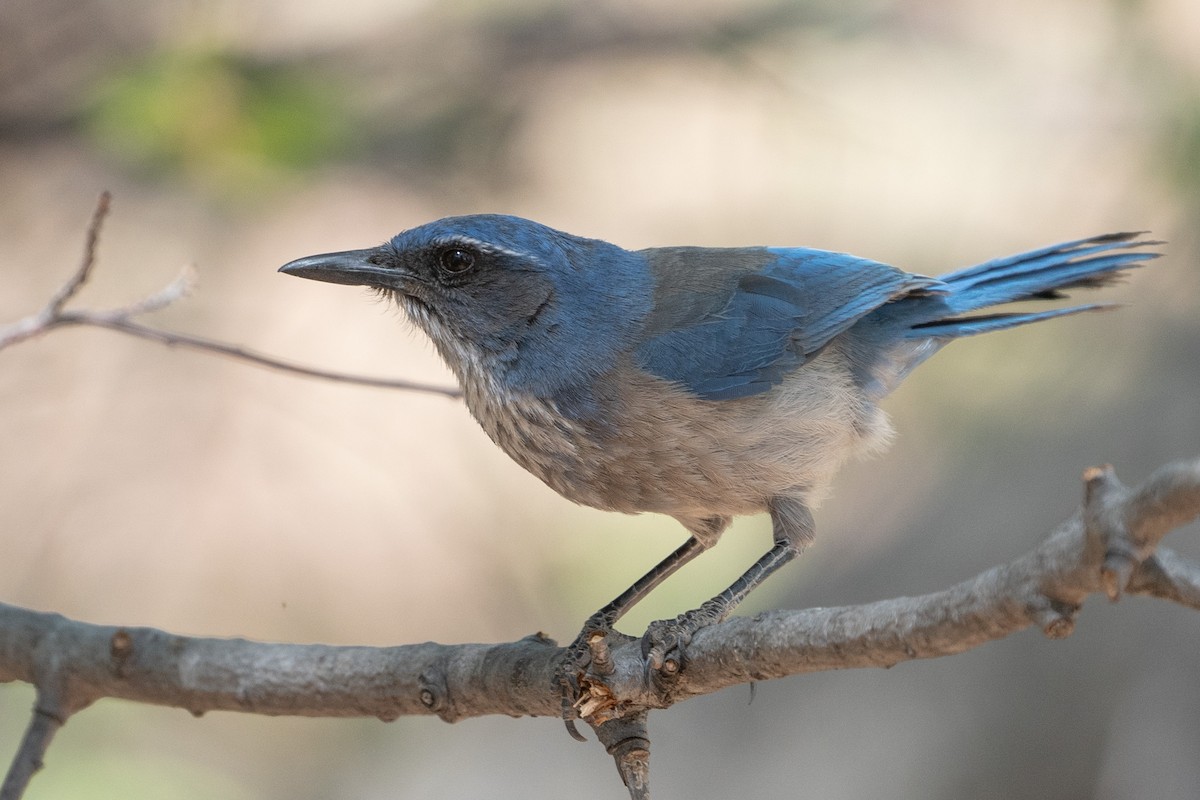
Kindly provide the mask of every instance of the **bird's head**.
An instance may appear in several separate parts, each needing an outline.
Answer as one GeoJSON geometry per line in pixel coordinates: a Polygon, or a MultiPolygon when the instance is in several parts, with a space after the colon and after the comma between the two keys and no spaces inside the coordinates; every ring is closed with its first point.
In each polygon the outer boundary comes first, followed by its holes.
{"type": "Polygon", "coordinates": [[[279,269],[285,273],[328,282],[369,286],[396,300],[412,320],[430,336],[449,365],[464,381],[483,378],[508,388],[546,397],[577,385],[612,366],[620,353],[629,349],[649,309],[654,285],[643,257],[603,241],[573,236],[525,219],[501,215],[471,215],[442,219],[404,231],[379,247],[311,256],[293,261],[279,269]]]}

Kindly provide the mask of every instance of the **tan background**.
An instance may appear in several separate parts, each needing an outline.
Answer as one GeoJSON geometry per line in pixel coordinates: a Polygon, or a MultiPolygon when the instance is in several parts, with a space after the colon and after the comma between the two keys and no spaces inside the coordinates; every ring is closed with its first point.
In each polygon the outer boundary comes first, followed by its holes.
{"type": "MultiPolygon", "coordinates": [[[[1057,241],[1118,229],[1150,229],[1170,242],[1167,256],[1106,295],[1126,308],[956,344],[918,372],[888,403],[901,436],[888,456],[848,468],[818,518],[818,546],[752,598],[745,609],[843,604],[938,589],[1024,551],[1075,507],[1082,467],[1109,460],[1131,482],[1167,460],[1200,454],[1200,6],[1190,0],[822,3],[618,2],[103,2],[15,1],[0,10],[0,321],[33,312],[73,268],[97,191],[116,194],[96,276],[79,302],[102,307],[156,290],[188,262],[200,269],[197,294],[153,321],[331,369],[449,382],[427,343],[366,292],[277,276],[276,266],[306,253],[374,245],[401,229],[447,213],[506,211],[621,244],[800,244],[839,249],[931,274],[1057,241]]],[[[308,381],[94,330],[65,330],[0,354],[0,600],[99,622],[158,626],[179,633],[364,644],[511,640],[539,629],[568,640],[586,616],[681,540],[671,520],[611,515],[571,506],[507,461],[454,400],[308,381]]],[[[1161,603],[1089,604],[1072,639],[1054,644],[1031,632],[959,657],[882,671],[803,676],[693,701],[652,718],[656,791],[664,797],[848,798],[1184,798],[1200,792],[1200,617],[1161,603]]],[[[596,746],[576,746],[554,720],[313,721],[207,715],[105,702],[66,726],[29,798],[620,797],[612,762],[596,746]]],[[[627,630],[707,598],[767,546],[766,520],[750,518],[636,611],[627,630]]],[[[0,685],[0,754],[7,760],[27,716],[30,688],[0,685]]],[[[1198,554],[1195,527],[1171,544],[1198,554]]]]}

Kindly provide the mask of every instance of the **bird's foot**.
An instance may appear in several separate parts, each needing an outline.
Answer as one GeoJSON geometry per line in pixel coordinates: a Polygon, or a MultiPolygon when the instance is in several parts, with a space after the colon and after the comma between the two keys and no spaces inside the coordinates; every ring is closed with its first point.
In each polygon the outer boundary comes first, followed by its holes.
{"type": "Polygon", "coordinates": [[[574,723],[574,718],[588,719],[599,710],[600,698],[604,693],[595,691],[603,685],[603,678],[613,671],[608,640],[610,636],[624,636],[614,630],[612,615],[601,611],[589,618],[576,638],[566,649],[566,653],[559,667],[558,680],[562,698],[562,717],[571,736],[580,741],[586,741],[574,723]]]}
{"type": "Polygon", "coordinates": [[[707,626],[721,621],[727,613],[717,602],[709,601],[694,609],[669,620],[658,620],[649,625],[641,640],[641,646],[648,683],[657,675],[661,678],[671,678],[678,674],[685,665],[687,648],[696,632],[707,626]]]}

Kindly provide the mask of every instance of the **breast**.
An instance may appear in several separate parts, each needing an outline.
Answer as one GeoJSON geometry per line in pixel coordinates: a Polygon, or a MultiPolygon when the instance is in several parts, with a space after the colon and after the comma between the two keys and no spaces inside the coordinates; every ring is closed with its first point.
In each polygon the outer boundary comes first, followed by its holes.
{"type": "Polygon", "coordinates": [[[593,507],[631,513],[650,511],[680,516],[734,515],[761,512],[772,496],[799,496],[815,504],[846,457],[881,446],[890,433],[885,418],[855,385],[831,350],[806,365],[769,393],[736,400],[708,402],[625,363],[598,379],[590,391],[593,401],[584,413],[553,398],[542,399],[464,380],[468,405],[489,436],[523,467],[568,499],[593,507]]]}

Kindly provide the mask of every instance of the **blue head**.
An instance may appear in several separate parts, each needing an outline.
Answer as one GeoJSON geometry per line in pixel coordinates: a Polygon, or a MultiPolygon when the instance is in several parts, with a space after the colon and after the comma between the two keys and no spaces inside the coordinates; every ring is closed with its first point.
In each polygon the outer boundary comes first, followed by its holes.
{"type": "Polygon", "coordinates": [[[449,365],[465,380],[484,379],[510,389],[547,397],[580,384],[613,366],[619,353],[626,350],[649,310],[654,285],[643,257],[602,241],[574,236],[519,217],[500,215],[471,215],[445,218],[404,231],[377,248],[313,256],[288,263],[280,271],[330,282],[370,286],[394,298],[416,324],[427,332],[449,365]]]}

